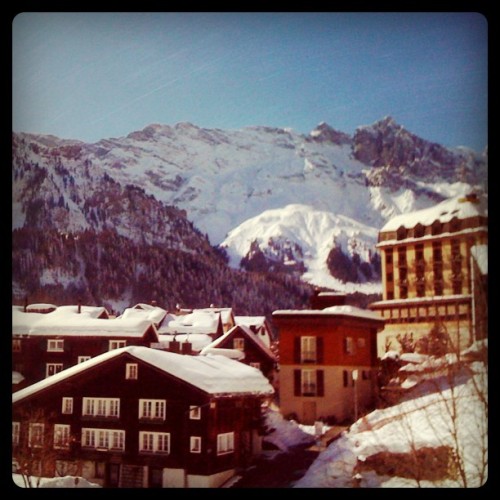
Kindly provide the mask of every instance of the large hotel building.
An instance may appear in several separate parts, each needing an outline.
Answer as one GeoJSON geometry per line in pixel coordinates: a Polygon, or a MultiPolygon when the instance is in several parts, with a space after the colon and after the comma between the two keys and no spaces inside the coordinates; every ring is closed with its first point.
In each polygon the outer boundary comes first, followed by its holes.
{"type": "Polygon", "coordinates": [[[377,245],[381,253],[382,269],[383,299],[370,305],[371,309],[379,312],[385,321],[385,328],[378,336],[378,355],[382,356],[388,349],[400,349],[396,335],[412,334],[416,340],[429,333],[437,323],[445,330],[456,347],[463,349],[477,339],[485,338],[487,334],[487,262],[488,220],[486,200],[472,194],[466,196],[449,199],[433,207],[394,217],[381,229],[377,245]]]}

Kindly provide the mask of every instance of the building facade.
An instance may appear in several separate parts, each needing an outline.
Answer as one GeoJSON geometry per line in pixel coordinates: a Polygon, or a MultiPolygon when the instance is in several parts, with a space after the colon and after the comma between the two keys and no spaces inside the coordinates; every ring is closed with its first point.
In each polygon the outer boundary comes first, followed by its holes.
{"type": "Polygon", "coordinates": [[[220,356],[214,357],[180,355],[144,347],[132,346],[108,352],[57,374],[13,394],[12,423],[12,440],[13,460],[21,466],[33,458],[37,463],[33,473],[51,477],[57,475],[76,475],[106,487],[144,488],[161,487],[217,487],[233,476],[238,467],[248,466],[252,457],[261,451],[261,405],[265,399],[272,396],[273,389],[260,372],[240,363],[220,356]]]}
{"type": "Polygon", "coordinates": [[[376,393],[375,369],[377,361],[377,333],[383,329],[384,322],[377,313],[345,305],[338,305],[323,309],[276,311],[272,315],[273,322],[279,333],[280,350],[279,399],[281,411],[284,416],[292,416],[302,423],[311,424],[320,419],[341,422],[355,418],[374,404],[376,393]]]}
{"type": "MultiPolygon", "coordinates": [[[[371,309],[380,313],[387,323],[379,338],[377,355],[381,356],[389,349],[399,349],[398,335],[411,335],[415,340],[429,333],[435,326],[445,331],[456,348],[461,349],[469,345],[477,336],[485,336],[484,332],[475,332],[474,313],[474,286],[475,282],[472,247],[488,245],[488,222],[485,201],[474,195],[451,198],[431,208],[395,217],[380,230],[377,246],[381,252],[383,299],[370,305],[371,309]]],[[[476,311],[478,315],[485,311],[476,311]]]]}

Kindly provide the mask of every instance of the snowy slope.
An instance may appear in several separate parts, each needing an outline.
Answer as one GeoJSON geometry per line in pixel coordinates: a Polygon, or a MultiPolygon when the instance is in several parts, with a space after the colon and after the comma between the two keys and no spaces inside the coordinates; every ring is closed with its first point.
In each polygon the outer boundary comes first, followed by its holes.
{"type": "Polygon", "coordinates": [[[481,361],[471,364],[472,376],[464,381],[458,377],[446,379],[452,384],[441,386],[441,390],[423,390],[421,395],[384,409],[376,410],[360,419],[319,455],[307,472],[294,486],[299,488],[318,487],[322,488],[353,487],[357,483],[359,487],[478,487],[484,484],[488,476],[488,414],[487,391],[487,368],[481,361]],[[460,465],[450,468],[456,473],[439,477],[438,468],[443,466],[443,461],[437,459],[439,451],[446,448],[453,449],[460,465]],[[418,465],[413,462],[418,450],[427,452],[429,460],[418,465]],[[390,459],[394,462],[390,473],[390,459]]]}
{"type": "MultiPolygon", "coordinates": [[[[301,276],[304,280],[315,285],[338,289],[346,289],[346,285],[330,275],[326,264],[328,255],[334,245],[338,246],[348,255],[358,254],[361,260],[367,262],[374,251],[378,232],[376,228],[367,226],[345,216],[318,210],[306,205],[292,204],[281,209],[267,210],[255,217],[248,220],[230,232],[221,245],[227,251],[232,266],[237,267],[244,256],[248,253],[252,243],[256,242],[269,259],[284,260],[286,264],[291,266],[303,261],[307,271],[301,276]]],[[[379,293],[380,286],[378,282],[365,284],[350,287],[368,293],[379,293]]]]}

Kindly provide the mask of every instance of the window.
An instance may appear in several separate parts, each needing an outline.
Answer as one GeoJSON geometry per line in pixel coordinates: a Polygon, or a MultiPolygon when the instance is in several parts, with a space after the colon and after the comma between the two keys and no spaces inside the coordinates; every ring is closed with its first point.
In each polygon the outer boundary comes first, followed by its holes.
{"type": "Polygon", "coordinates": [[[126,346],[126,340],[110,340],[109,343],[109,351],[116,349],[121,348],[126,346]]]}
{"type": "Polygon", "coordinates": [[[350,355],[354,354],[354,342],[352,337],[345,337],[344,340],[344,353],[350,355]]]}
{"type": "Polygon", "coordinates": [[[47,363],[46,366],[46,378],[62,371],[63,369],[63,364],[61,363],[47,363]]]}
{"type": "Polygon", "coordinates": [[[19,444],[20,432],[20,422],[12,422],[12,445],[17,445],[19,444]]]}
{"type": "Polygon", "coordinates": [[[234,432],[228,432],[230,433],[225,433],[217,435],[217,455],[220,455],[234,452],[234,432]]]}
{"type": "Polygon", "coordinates": [[[13,339],[12,342],[12,352],[21,352],[21,340],[19,339],[13,339]]]}
{"type": "Polygon", "coordinates": [[[343,387],[347,387],[348,385],[348,380],[349,380],[348,376],[348,372],[347,370],[343,370],[343,387]]]}
{"type": "Polygon", "coordinates": [[[29,447],[41,447],[43,443],[44,429],[44,424],[40,423],[29,423],[29,447]]]}
{"type": "Polygon", "coordinates": [[[363,337],[361,337],[357,339],[357,346],[360,348],[365,348],[366,344],[366,339],[363,337]]]}
{"type": "Polygon", "coordinates": [[[54,448],[59,449],[69,449],[70,439],[70,425],[56,424],[54,426],[54,448]]]}
{"type": "Polygon", "coordinates": [[[87,448],[91,448],[103,450],[109,450],[124,451],[125,447],[125,430],[108,429],[104,429],[82,428],[82,447],[87,448]]]}
{"type": "Polygon", "coordinates": [[[244,351],[245,343],[244,338],[234,338],[233,341],[233,349],[238,349],[236,350],[244,351]]]}
{"type": "Polygon", "coordinates": [[[190,439],[190,452],[193,453],[201,453],[201,437],[197,436],[191,436],[190,439]]]}
{"type": "Polygon", "coordinates": [[[62,411],[61,409],[62,414],[72,414],[73,412],[73,398],[71,397],[63,397],[62,400],[62,411]]]}
{"type": "Polygon", "coordinates": [[[48,339],[47,344],[47,351],[50,352],[63,352],[64,350],[64,340],[62,339],[48,339]]]}
{"type": "Polygon", "coordinates": [[[294,396],[301,397],[324,397],[324,370],[308,369],[296,369],[294,372],[294,396]]]}
{"type": "Polygon", "coordinates": [[[316,385],[316,370],[302,370],[302,375],[301,379],[302,383],[301,391],[303,396],[310,395],[316,395],[317,390],[316,385]]]}
{"type": "Polygon", "coordinates": [[[126,375],[125,375],[127,380],[137,380],[138,378],[138,364],[136,363],[127,363],[126,366],[126,375]]]}
{"type": "Polygon", "coordinates": [[[301,339],[301,363],[310,362],[316,362],[316,337],[310,336],[302,336],[301,339]]]}
{"type": "Polygon", "coordinates": [[[387,265],[389,265],[393,263],[393,249],[391,248],[389,249],[388,247],[385,252],[385,261],[387,265]]]}
{"type": "Polygon", "coordinates": [[[139,399],[139,418],[144,419],[158,419],[165,420],[166,400],[151,400],[139,399]]]}
{"type": "Polygon", "coordinates": [[[168,454],[170,445],[170,433],[150,432],[144,432],[140,431],[139,434],[139,451],[142,453],[161,453],[168,454]]]}
{"type": "Polygon", "coordinates": [[[189,414],[189,418],[193,420],[200,420],[201,418],[201,407],[199,406],[195,406],[191,405],[190,407],[189,414]]]}
{"type": "Polygon", "coordinates": [[[106,417],[119,418],[120,414],[120,398],[94,398],[84,397],[82,403],[82,416],[99,417],[106,417]]]}
{"type": "Polygon", "coordinates": [[[88,360],[91,359],[91,356],[78,356],[77,363],[79,364],[88,360]]]}

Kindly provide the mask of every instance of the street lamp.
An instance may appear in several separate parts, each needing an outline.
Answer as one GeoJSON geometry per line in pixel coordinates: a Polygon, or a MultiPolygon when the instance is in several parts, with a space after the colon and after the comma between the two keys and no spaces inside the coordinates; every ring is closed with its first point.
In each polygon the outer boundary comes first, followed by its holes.
{"type": "Polygon", "coordinates": [[[359,370],[355,369],[352,372],[352,377],[354,384],[354,421],[357,421],[358,417],[358,404],[357,389],[358,371],[359,370]]]}

